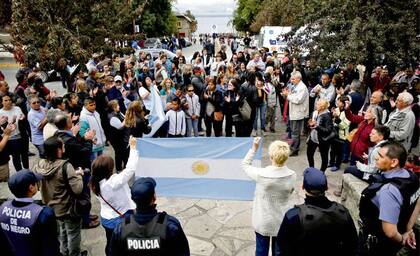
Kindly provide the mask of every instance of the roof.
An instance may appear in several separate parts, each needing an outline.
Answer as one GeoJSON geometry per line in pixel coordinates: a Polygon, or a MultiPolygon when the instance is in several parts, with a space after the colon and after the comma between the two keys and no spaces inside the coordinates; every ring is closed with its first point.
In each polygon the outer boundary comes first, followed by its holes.
{"type": "Polygon", "coordinates": [[[191,18],[190,18],[184,14],[180,13],[175,11],[173,14],[178,18],[183,18],[187,20],[188,22],[192,23],[192,22],[191,18]]]}

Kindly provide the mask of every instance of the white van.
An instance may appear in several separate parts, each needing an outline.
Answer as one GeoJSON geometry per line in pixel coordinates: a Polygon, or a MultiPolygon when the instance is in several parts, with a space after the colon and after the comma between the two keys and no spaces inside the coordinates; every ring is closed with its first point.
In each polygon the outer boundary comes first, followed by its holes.
{"type": "Polygon", "coordinates": [[[262,26],[260,32],[259,39],[259,43],[258,47],[264,47],[268,48],[270,52],[277,51],[277,52],[281,52],[285,49],[287,48],[287,43],[285,39],[285,35],[291,31],[293,27],[287,26],[262,26]]]}

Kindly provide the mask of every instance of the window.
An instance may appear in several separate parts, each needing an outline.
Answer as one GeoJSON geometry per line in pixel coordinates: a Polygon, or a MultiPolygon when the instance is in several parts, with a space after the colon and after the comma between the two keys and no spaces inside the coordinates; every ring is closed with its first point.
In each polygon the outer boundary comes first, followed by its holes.
{"type": "Polygon", "coordinates": [[[182,24],[181,21],[178,21],[177,24],[178,29],[182,28],[182,24]]]}

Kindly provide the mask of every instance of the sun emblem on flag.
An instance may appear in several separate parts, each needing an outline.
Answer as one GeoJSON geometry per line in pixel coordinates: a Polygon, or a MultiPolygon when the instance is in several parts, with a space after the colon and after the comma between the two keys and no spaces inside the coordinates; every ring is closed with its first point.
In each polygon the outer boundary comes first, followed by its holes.
{"type": "Polygon", "coordinates": [[[209,166],[206,162],[202,161],[197,161],[192,164],[192,171],[197,175],[203,175],[207,174],[209,170],[209,166]]]}

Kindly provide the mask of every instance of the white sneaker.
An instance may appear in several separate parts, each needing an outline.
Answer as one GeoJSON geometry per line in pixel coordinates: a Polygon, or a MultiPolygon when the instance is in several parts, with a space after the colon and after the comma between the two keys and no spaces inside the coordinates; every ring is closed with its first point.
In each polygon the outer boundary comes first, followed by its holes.
{"type": "Polygon", "coordinates": [[[251,135],[253,137],[257,137],[257,131],[255,130],[254,129],[251,135]]]}
{"type": "Polygon", "coordinates": [[[261,136],[264,136],[262,137],[266,136],[266,132],[263,130],[261,130],[261,136]]]}

